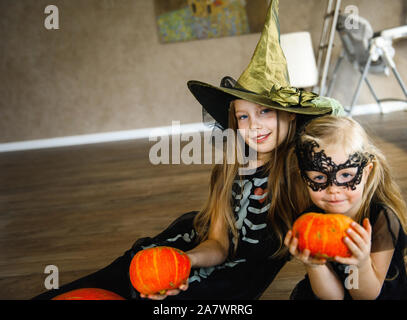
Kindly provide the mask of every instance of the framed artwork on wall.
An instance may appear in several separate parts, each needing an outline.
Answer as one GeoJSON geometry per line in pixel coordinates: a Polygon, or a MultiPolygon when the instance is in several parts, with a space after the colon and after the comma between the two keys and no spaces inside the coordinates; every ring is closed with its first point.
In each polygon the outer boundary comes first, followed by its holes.
{"type": "Polygon", "coordinates": [[[269,0],[155,0],[155,9],[156,19],[159,37],[161,43],[169,43],[202,39],[206,39],[241,35],[261,32],[266,16],[269,0]]]}

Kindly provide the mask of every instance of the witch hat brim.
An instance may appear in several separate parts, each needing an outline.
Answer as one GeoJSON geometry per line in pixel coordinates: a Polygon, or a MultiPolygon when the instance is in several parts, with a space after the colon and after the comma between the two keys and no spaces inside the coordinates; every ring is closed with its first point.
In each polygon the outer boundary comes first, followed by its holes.
{"type": "Polygon", "coordinates": [[[269,108],[306,115],[317,115],[328,114],[332,112],[332,106],[326,103],[318,106],[303,106],[299,104],[288,106],[282,106],[271,98],[266,96],[238,88],[219,87],[195,80],[190,80],[187,83],[189,89],[194,96],[209,114],[224,128],[228,128],[228,108],[232,100],[241,99],[269,108]]]}

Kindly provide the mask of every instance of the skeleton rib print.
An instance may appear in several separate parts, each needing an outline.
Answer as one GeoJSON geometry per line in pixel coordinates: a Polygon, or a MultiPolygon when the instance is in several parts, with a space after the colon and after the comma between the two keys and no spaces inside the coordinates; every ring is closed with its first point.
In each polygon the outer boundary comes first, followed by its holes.
{"type": "Polygon", "coordinates": [[[256,235],[256,231],[266,228],[265,217],[271,204],[266,201],[267,199],[268,193],[266,192],[268,177],[262,178],[254,177],[250,179],[240,180],[238,179],[234,181],[233,190],[234,208],[236,219],[236,228],[241,232],[241,240],[251,244],[255,244],[259,243],[259,239],[256,235]]]}

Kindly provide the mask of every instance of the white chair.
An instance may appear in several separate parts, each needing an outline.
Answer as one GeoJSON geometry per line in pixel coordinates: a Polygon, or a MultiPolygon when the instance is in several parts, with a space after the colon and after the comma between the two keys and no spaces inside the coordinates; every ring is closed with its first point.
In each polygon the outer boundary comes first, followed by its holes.
{"type": "Polygon", "coordinates": [[[287,62],[288,71],[290,79],[290,85],[299,88],[305,88],[314,87],[318,81],[318,72],[310,34],[309,32],[294,32],[296,33],[281,34],[280,39],[281,47],[285,55],[287,62]]]}

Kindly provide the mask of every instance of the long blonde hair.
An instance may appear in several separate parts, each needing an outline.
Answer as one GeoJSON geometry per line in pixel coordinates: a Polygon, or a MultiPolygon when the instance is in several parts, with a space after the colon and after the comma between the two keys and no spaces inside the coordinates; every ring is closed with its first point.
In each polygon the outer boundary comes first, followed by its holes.
{"type": "MultiPolygon", "coordinates": [[[[227,161],[228,156],[224,155],[222,164],[215,164],[211,172],[209,188],[209,195],[206,202],[203,207],[194,219],[194,226],[198,234],[197,241],[203,241],[207,239],[211,221],[221,218],[232,236],[232,241],[234,245],[234,252],[236,252],[239,234],[235,224],[236,222],[232,208],[232,186],[238,174],[240,165],[237,156],[245,151],[240,149],[235,154],[235,160],[231,165],[227,161]]],[[[281,247],[273,254],[276,256],[281,256],[287,251],[283,244],[283,240],[285,233],[289,230],[295,216],[293,208],[289,204],[290,199],[287,195],[286,188],[287,179],[286,175],[285,164],[286,154],[290,150],[293,143],[296,129],[296,121],[294,118],[290,123],[287,136],[274,150],[269,160],[265,165],[265,169],[269,174],[267,190],[270,207],[268,211],[269,228],[272,233],[279,242],[281,247]]],[[[232,101],[229,110],[229,127],[234,130],[237,138],[237,121],[235,116],[234,101],[232,101]]],[[[279,141],[280,128],[279,112],[277,110],[277,141],[279,141]]],[[[236,143],[237,149],[242,144],[236,143]]],[[[224,146],[223,150],[227,150],[224,146]]]]}
{"type": "MultiPolygon", "coordinates": [[[[308,140],[317,142],[320,148],[330,145],[339,147],[347,154],[351,154],[358,152],[373,155],[372,163],[373,167],[366,182],[362,197],[362,204],[355,218],[360,224],[365,217],[369,217],[370,207],[372,202],[384,205],[395,213],[399,220],[404,231],[407,232],[407,213],[406,204],[401,194],[401,190],[396,183],[391,173],[391,170],[386,158],[381,151],[377,148],[361,125],[351,118],[345,117],[323,116],[312,121],[306,126],[299,138],[302,143],[308,140]]],[[[301,193],[301,196],[309,197],[308,194],[301,193]]],[[[302,184],[299,180],[294,183],[302,184]]],[[[292,152],[289,157],[294,158],[292,152]]],[[[303,183],[303,189],[307,189],[303,183]]]]}

